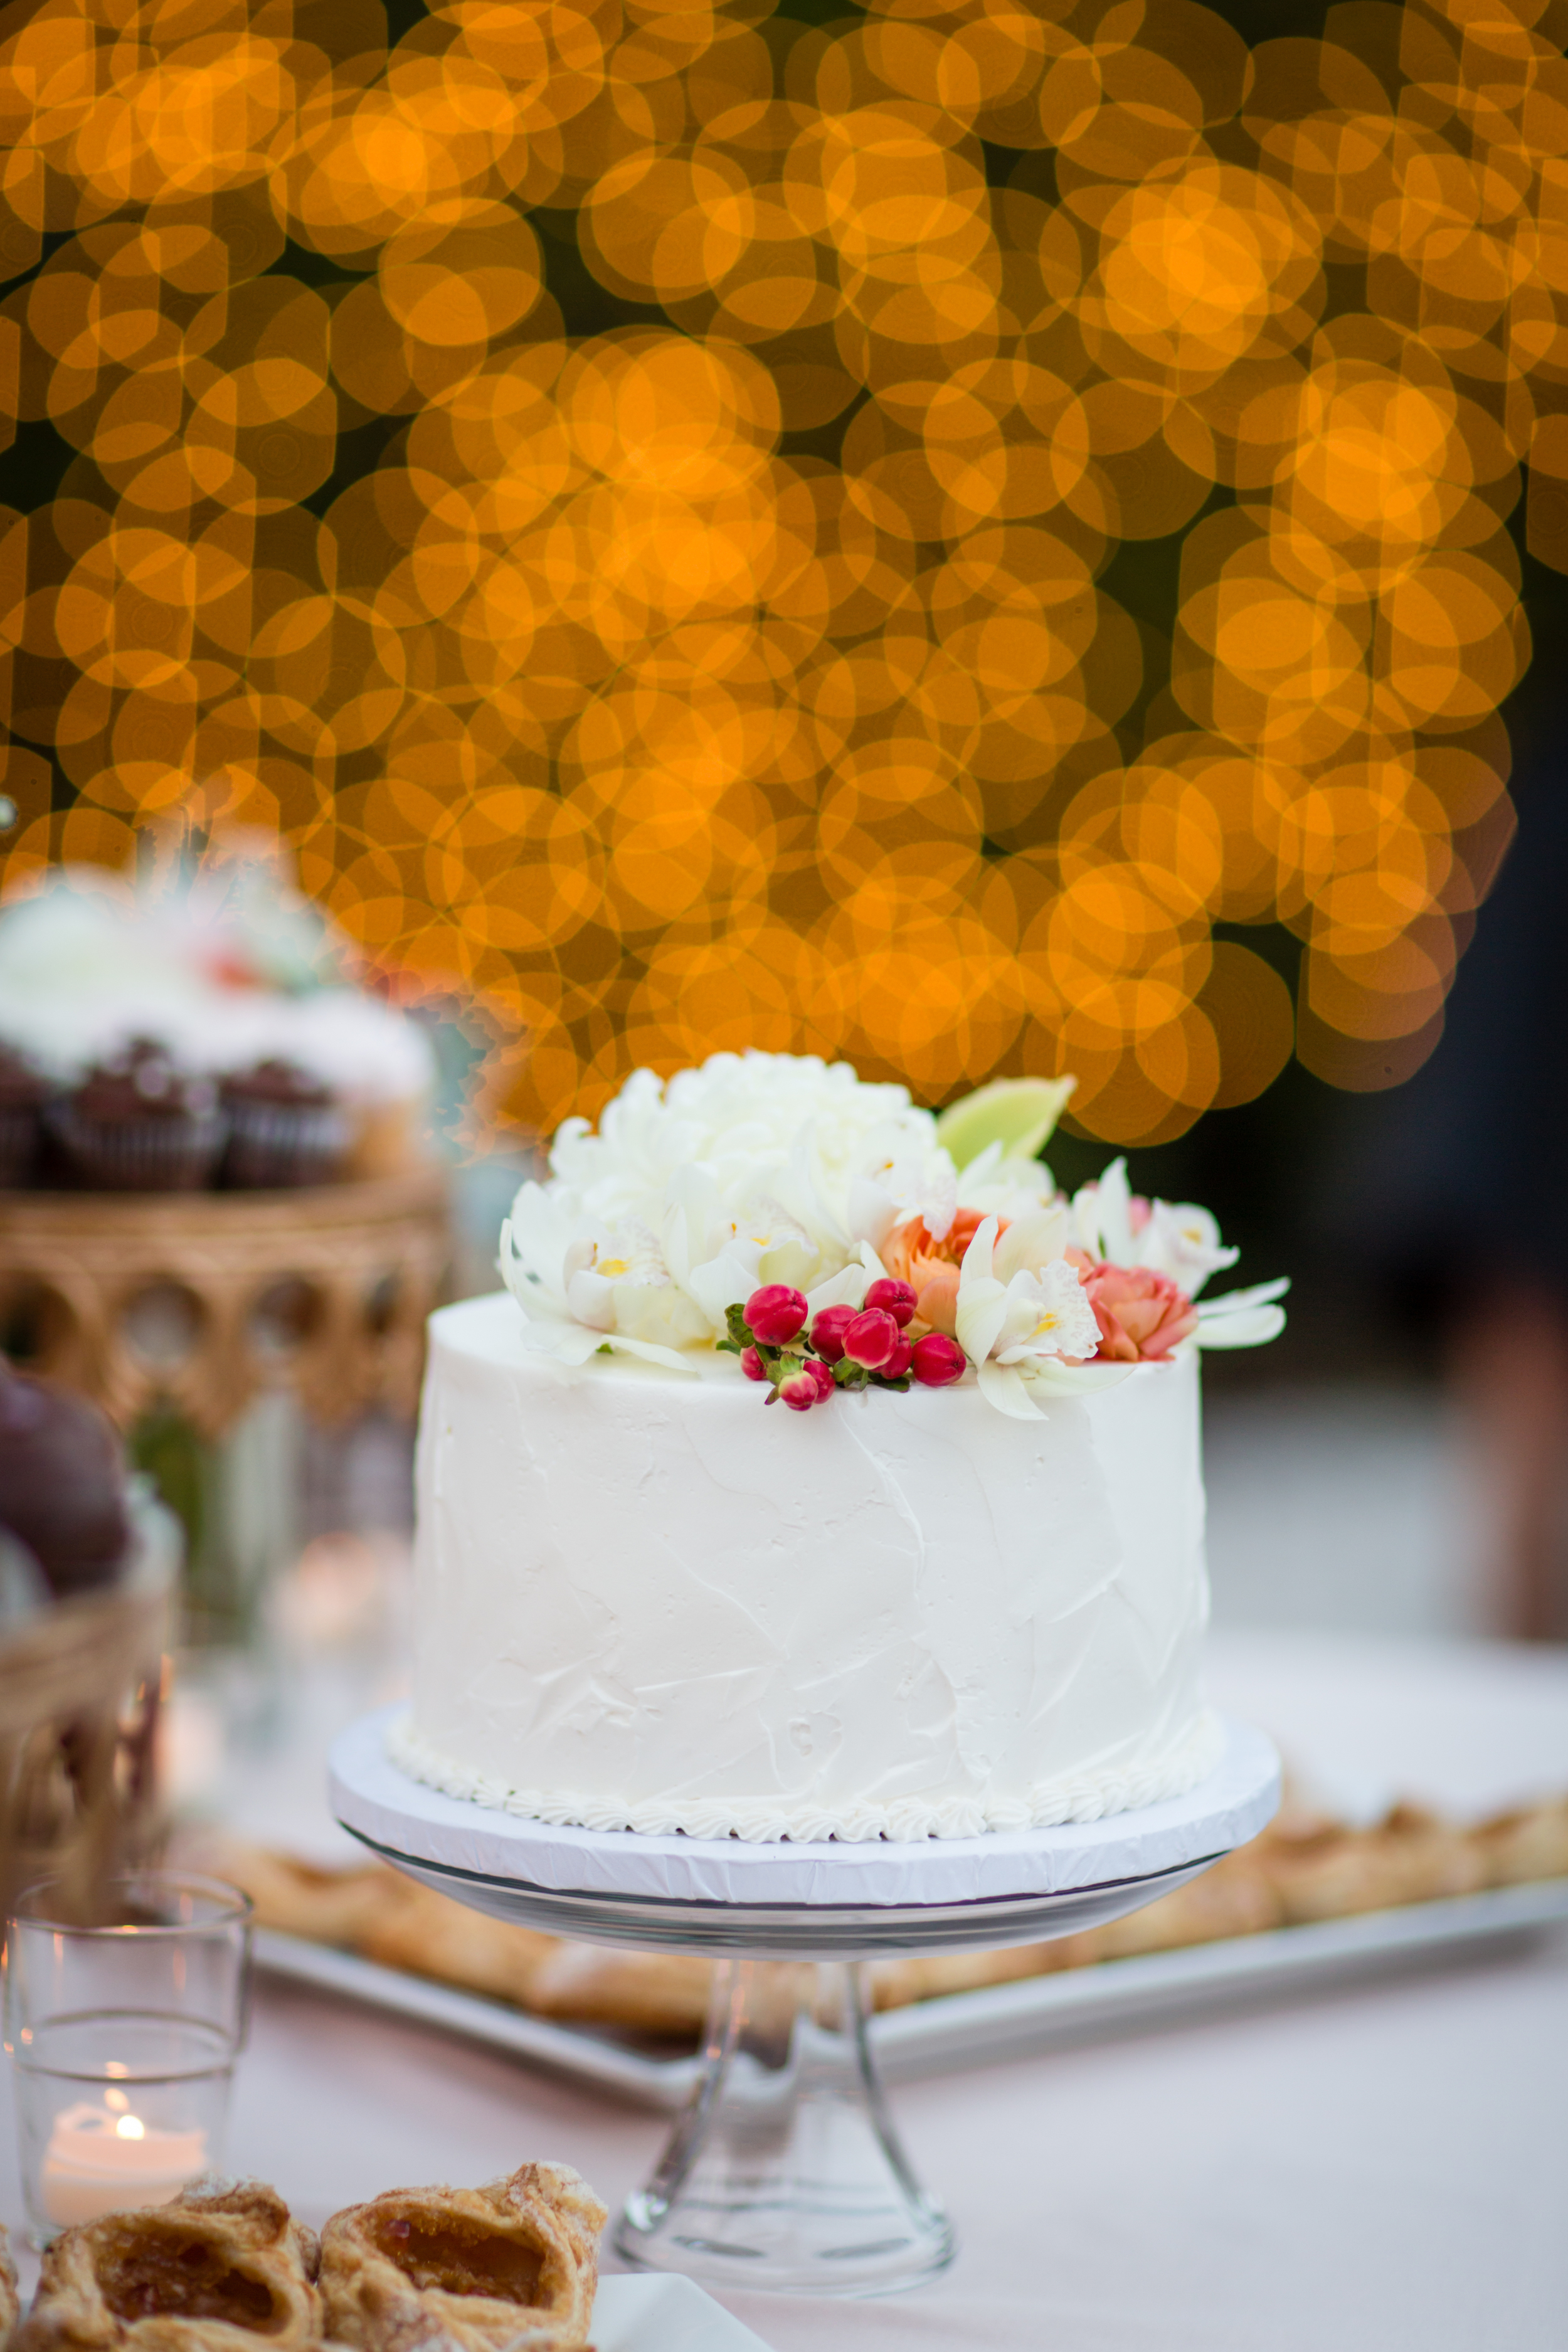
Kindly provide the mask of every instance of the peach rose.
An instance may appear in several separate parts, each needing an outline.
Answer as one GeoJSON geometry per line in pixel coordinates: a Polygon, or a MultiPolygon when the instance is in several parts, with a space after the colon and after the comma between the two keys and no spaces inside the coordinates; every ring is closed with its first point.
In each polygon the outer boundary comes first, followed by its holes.
{"type": "Polygon", "coordinates": [[[1197,1328],[1197,1309],[1167,1276],[1144,1268],[1128,1268],[1092,1260],[1075,1249],[1068,1255],[1077,1264],[1100,1332],[1099,1359],[1128,1362],[1168,1360],[1173,1348],[1197,1328]]]}
{"type": "MultiPolygon", "coordinates": [[[[921,1217],[910,1219],[889,1234],[879,1254],[891,1278],[910,1284],[915,1291],[917,1303],[910,1331],[917,1335],[922,1328],[954,1337],[960,1269],[965,1252],[987,1213],[977,1209],[960,1208],[947,1234],[940,1242],[931,1236],[921,1217]]],[[[998,1220],[998,1234],[1006,1231],[1006,1220],[998,1220]]]]}

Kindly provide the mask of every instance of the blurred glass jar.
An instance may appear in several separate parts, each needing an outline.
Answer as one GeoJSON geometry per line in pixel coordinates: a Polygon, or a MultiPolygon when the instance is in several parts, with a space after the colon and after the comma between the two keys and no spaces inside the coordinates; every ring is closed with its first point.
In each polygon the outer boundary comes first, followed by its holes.
{"type": "Polygon", "coordinates": [[[247,2032],[251,1905],[233,1887],[194,1874],[149,1871],[110,1877],[95,1888],[92,1916],[83,1922],[76,1907],[79,1891],[58,1877],[31,1887],[19,1897],[7,1927],[5,2040],[13,2059],[24,2195],[35,2244],[102,2213],[170,2202],[188,2181],[222,2165],[233,2070],[247,2032]]]}

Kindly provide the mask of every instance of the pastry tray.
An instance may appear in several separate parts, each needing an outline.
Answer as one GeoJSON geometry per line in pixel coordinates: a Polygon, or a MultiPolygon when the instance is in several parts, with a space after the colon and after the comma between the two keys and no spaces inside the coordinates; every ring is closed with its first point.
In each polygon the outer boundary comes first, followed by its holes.
{"type": "MultiPolygon", "coordinates": [[[[1568,1922],[1568,1879],[1556,1879],[1089,1965],[1014,1982],[941,1996],[878,2014],[869,2028],[885,2080],[909,2080],[1114,2033],[1176,2022],[1186,2016],[1323,1990],[1417,1965],[1463,1958],[1468,1949],[1525,1937],[1568,1922]]],[[[695,2055],[668,2042],[537,2018],[500,2001],[393,1969],[343,1951],[262,1928],[254,1936],[255,1964],[270,1976],[354,1999],[411,2021],[442,2028],[508,2053],[547,2072],[643,2106],[668,2112],[682,2105],[700,2070],[695,2055]]]]}

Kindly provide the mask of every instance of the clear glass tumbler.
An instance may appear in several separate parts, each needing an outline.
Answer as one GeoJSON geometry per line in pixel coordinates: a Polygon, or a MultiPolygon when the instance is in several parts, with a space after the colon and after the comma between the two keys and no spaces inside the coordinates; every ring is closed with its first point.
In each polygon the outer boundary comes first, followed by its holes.
{"type": "Polygon", "coordinates": [[[45,2244],[62,2229],[110,2211],[169,2202],[189,2180],[221,2165],[233,2069],[247,2033],[251,1906],[237,1889],[195,1874],[142,1871],[109,1881],[94,1924],[83,1927],[60,1916],[62,1881],[45,1881],[24,1893],[7,1927],[4,2041],[13,2058],[24,2189],[34,2243],[45,2244]]]}

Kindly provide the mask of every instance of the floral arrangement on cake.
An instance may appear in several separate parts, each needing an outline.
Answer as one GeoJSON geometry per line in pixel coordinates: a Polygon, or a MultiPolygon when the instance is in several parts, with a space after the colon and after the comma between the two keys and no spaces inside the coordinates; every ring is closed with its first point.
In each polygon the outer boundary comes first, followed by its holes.
{"type": "Polygon", "coordinates": [[[847,1065],[753,1052],[719,1055],[667,1080],[639,1070],[604,1111],[596,1132],[581,1118],[563,1124],[549,1153],[550,1180],[522,1185],[501,1233],[500,1273],[522,1311],[524,1344],[572,1365],[606,1349],[691,1373],[725,1353],[775,1402],[806,1412],[843,1389],[943,1387],[973,1375],[989,1402],[1014,1418],[1037,1418],[1042,1397],[1106,1386],[1189,1348],[1257,1346],[1283,1328],[1282,1279],[1197,1303],[1208,1276],[1236,1263],[1206,1210],[1134,1196],[1121,1159],[1068,1199],[1039,1159],[1074,1081],[1001,1081],[934,1115],[913,1105],[901,1086],[863,1083],[847,1065]]]}

